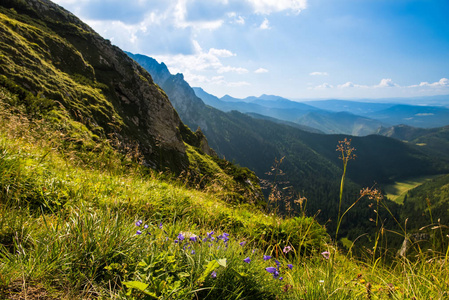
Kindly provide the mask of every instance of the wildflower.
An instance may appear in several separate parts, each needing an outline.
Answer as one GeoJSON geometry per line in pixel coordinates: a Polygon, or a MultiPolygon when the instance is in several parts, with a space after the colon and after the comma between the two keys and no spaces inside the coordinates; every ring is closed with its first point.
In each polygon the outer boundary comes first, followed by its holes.
{"type": "Polygon", "coordinates": [[[180,241],[183,241],[185,238],[182,233],[179,233],[178,238],[180,241]]]}
{"type": "Polygon", "coordinates": [[[252,260],[248,257],[243,260],[243,261],[249,264],[251,261],[252,260]]]}
{"type": "Polygon", "coordinates": [[[136,234],[139,235],[143,233],[139,230],[137,230],[136,234]]]}
{"type": "Polygon", "coordinates": [[[197,236],[191,236],[189,239],[193,242],[197,242],[198,238],[197,236]]]}
{"type": "Polygon", "coordinates": [[[205,238],[201,241],[206,242],[207,240],[207,238],[205,238]]]}
{"type": "Polygon", "coordinates": [[[210,276],[212,277],[210,278],[216,278],[217,274],[216,271],[213,271],[210,276]]]}
{"type": "Polygon", "coordinates": [[[214,231],[210,231],[212,232],[207,232],[207,238],[211,239],[213,234],[214,234],[214,231]]]}
{"type": "Polygon", "coordinates": [[[161,221],[158,226],[159,229],[162,229],[163,227],[163,225],[161,221]]]}
{"type": "Polygon", "coordinates": [[[145,224],[144,227],[144,229],[148,229],[149,225],[145,224]]]}
{"type": "Polygon", "coordinates": [[[267,267],[265,270],[270,273],[273,274],[277,271],[277,268],[275,267],[267,267]]]}
{"type": "Polygon", "coordinates": [[[285,248],[284,246],[283,252],[286,253],[290,252],[292,249],[290,246],[286,246],[285,248]]]}
{"type": "Polygon", "coordinates": [[[263,258],[265,261],[266,261],[272,258],[272,257],[268,255],[264,255],[263,258]]]}
{"type": "Polygon", "coordinates": [[[282,281],[283,279],[283,277],[280,277],[279,280],[282,281]]]}
{"type": "Polygon", "coordinates": [[[193,255],[196,253],[195,250],[192,249],[191,252],[192,256],[193,255]]]}
{"type": "Polygon", "coordinates": [[[330,255],[330,252],[329,251],[325,251],[320,254],[326,259],[329,259],[330,255]]]}
{"type": "Polygon", "coordinates": [[[246,241],[242,241],[244,242],[240,242],[239,245],[243,247],[246,243],[246,241]]]}
{"type": "Polygon", "coordinates": [[[289,269],[292,269],[293,267],[293,265],[291,264],[289,264],[287,265],[289,269]]]}
{"type": "Polygon", "coordinates": [[[134,224],[139,227],[142,225],[143,221],[141,220],[138,221],[134,224]]]}

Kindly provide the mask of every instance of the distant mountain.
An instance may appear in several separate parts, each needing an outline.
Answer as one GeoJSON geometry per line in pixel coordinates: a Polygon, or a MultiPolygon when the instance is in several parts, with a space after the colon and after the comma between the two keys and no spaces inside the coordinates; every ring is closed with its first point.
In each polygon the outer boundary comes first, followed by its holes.
{"type": "Polygon", "coordinates": [[[416,127],[426,128],[439,127],[449,125],[449,108],[430,106],[416,106],[400,104],[369,114],[371,117],[383,122],[394,125],[404,124],[416,127]]]}
{"type": "Polygon", "coordinates": [[[248,97],[244,99],[239,99],[228,96],[219,98],[209,94],[200,88],[193,88],[197,96],[204,100],[205,103],[223,111],[227,111],[236,110],[243,113],[248,113],[270,117],[291,123],[295,123],[302,126],[302,129],[312,132],[315,131],[307,128],[313,128],[323,133],[332,134],[346,134],[362,136],[374,133],[380,126],[387,126],[389,125],[367,117],[357,116],[350,113],[338,112],[333,112],[302,103],[289,100],[278,96],[268,95],[263,95],[259,97],[248,97]]]}
{"type": "Polygon", "coordinates": [[[363,102],[344,100],[321,100],[317,101],[308,101],[304,103],[314,107],[325,110],[336,112],[346,112],[357,115],[369,116],[372,113],[383,110],[387,109],[395,105],[394,103],[383,103],[367,102],[363,102]]]}

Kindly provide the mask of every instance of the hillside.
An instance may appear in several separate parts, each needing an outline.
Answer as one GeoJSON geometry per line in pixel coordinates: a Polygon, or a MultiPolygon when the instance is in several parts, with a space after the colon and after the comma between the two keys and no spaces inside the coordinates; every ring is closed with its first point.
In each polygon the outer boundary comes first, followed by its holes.
{"type": "Polygon", "coordinates": [[[209,157],[215,155],[201,131],[194,133],[183,124],[164,91],[157,86],[147,71],[137,64],[122,51],[100,36],[73,15],[51,1],[6,1],[0,8],[0,34],[2,38],[0,45],[0,85],[17,96],[5,100],[10,107],[24,105],[32,118],[43,118],[52,123],[56,130],[67,136],[66,145],[94,153],[98,150],[98,144],[110,145],[123,152],[137,151],[142,164],[156,170],[189,176],[189,180],[202,182],[201,187],[212,182],[218,169],[228,180],[229,195],[238,196],[232,190],[241,189],[253,194],[250,198],[254,201],[259,201],[258,180],[251,172],[227,165],[223,160],[209,157]],[[255,189],[249,184],[247,180],[251,181],[255,189]]]}

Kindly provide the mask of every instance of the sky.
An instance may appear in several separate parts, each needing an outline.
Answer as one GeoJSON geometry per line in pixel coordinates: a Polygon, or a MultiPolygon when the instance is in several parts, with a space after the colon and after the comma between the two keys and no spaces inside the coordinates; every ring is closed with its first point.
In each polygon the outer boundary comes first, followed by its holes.
{"type": "Polygon", "coordinates": [[[449,0],[443,0],[135,0],[131,1],[115,0],[52,0],[76,15],[101,35],[125,51],[147,55],[165,63],[172,74],[183,73],[186,81],[193,87],[201,87],[207,92],[220,97],[227,95],[239,98],[264,94],[276,95],[292,99],[357,99],[399,97],[414,97],[449,94],[449,0]]]}

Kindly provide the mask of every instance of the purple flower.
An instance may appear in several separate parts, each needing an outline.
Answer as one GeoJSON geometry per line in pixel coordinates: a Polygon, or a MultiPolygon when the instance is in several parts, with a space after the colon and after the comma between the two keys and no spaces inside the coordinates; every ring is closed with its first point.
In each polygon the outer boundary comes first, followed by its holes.
{"type": "Polygon", "coordinates": [[[290,252],[292,249],[290,246],[286,246],[285,248],[284,246],[283,252],[286,253],[290,252]]]}
{"type": "Polygon", "coordinates": [[[197,236],[193,236],[189,238],[192,242],[197,242],[198,238],[197,236]]]}
{"type": "Polygon", "coordinates": [[[278,278],[280,274],[278,270],[274,270],[276,271],[273,273],[273,278],[276,279],[278,278]]]}
{"type": "Polygon", "coordinates": [[[275,267],[267,267],[265,270],[270,273],[273,274],[277,271],[277,268],[275,267]]]}
{"type": "Polygon", "coordinates": [[[145,230],[146,229],[150,226],[146,224],[144,226],[145,230]]]}
{"type": "Polygon", "coordinates": [[[203,242],[206,242],[207,240],[207,238],[205,238],[204,237],[203,242]]]}
{"type": "Polygon", "coordinates": [[[163,227],[163,225],[161,221],[158,226],[159,229],[162,229],[163,227]]]}
{"type": "Polygon", "coordinates": [[[182,241],[186,238],[181,234],[183,233],[179,233],[178,238],[181,242],[182,241]]]}
{"type": "Polygon", "coordinates": [[[239,244],[240,246],[244,246],[246,243],[246,241],[241,242],[239,244]]]}
{"type": "Polygon", "coordinates": [[[213,271],[210,276],[212,277],[210,278],[216,278],[217,274],[216,271],[213,271]]]}
{"type": "Polygon", "coordinates": [[[142,225],[143,221],[141,220],[138,221],[134,224],[139,227],[142,225]]]}
{"type": "Polygon", "coordinates": [[[248,257],[243,260],[243,261],[249,264],[251,261],[252,260],[248,257]]]}
{"type": "Polygon", "coordinates": [[[293,265],[291,264],[289,264],[287,265],[289,269],[292,269],[293,267],[293,265]]]}
{"type": "Polygon", "coordinates": [[[214,233],[214,231],[210,231],[212,232],[207,232],[207,238],[210,238],[208,239],[212,238],[212,236],[214,233]]]}
{"type": "Polygon", "coordinates": [[[278,279],[282,281],[283,279],[283,277],[281,277],[278,279]]]}
{"type": "Polygon", "coordinates": [[[266,255],[265,256],[264,254],[263,259],[266,261],[272,258],[272,256],[266,255]]]}
{"type": "Polygon", "coordinates": [[[196,253],[195,250],[191,250],[191,253],[192,255],[196,253]]]}
{"type": "Polygon", "coordinates": [[[325,251],[320,254],[326,259],[329,259],[330,255],[330,252],[329,251],[325,251]]]}
{"type": "Polygon", "coordinates": [[[143,233],[139,230],[137,230],[136,234],[139,235],[143,233]]]}

